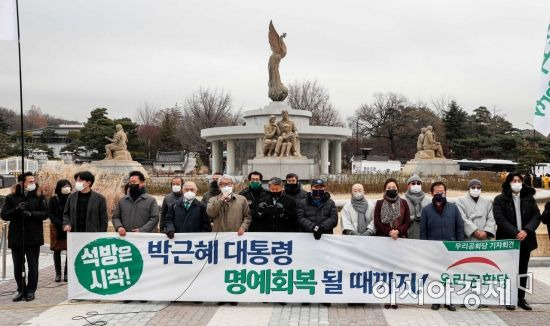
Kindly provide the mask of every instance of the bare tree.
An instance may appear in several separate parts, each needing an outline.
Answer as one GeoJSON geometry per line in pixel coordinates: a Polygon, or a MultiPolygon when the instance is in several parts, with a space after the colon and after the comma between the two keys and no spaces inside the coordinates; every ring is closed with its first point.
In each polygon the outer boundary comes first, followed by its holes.
{"type": "Polygon", "coordinates": [[[432,109],[436,114],[438,117],[442,118],[444,115],[444,113],[448,108],[451,102],[455,100],[452,96],[445,94],[443,94],[439,96],[431,99],[432,105],[432,109]]]}
{"type": "Polygon", "coordinates": [[[186,99],[184,104],[182,113],[183,117],[182,128],[179,129],[184,149],[197,152],[205,165],[209,163],[210,150],[205,140],[201,138],[200,133],[202,129],[224,126],[237,125],[238,113],[233,112],[231,95],[223,90],[210,90],[201,88],[186,99]]]}
{"type": "Polygon", "coordinates": [[[377,93],[373,94],[374,100],[371,104],[362,104],[356,111],[354,117],[350,122],[360,136],[364,137],[381,138],[389,140],[390,151],[393,158],[396,154],[396,148],[397,138],[405,127],[407,122],[405,116],[401,114],[408,100],[402,95],[389,92],[391,93],[377,93]]]}
{"type": "Polygon", "coordinates": [[[289,86],[289,94],[287,100],[292,109],[312,111],[312,117],[310,121],[311,125],[326,126],[343,126],[343,123],[338,112],[330,102],[330,97],[326,89],[315,81],[304,81],[300,83],[295,82],[289,86]]]}
{"type": "Polygon", "coordinates": [[[155,107],[145,102],[143,106],[138,108],[136,111],[136,115],[135,119],[139,126],[138,129],[137,134],[139,138],[143,143],[145,148],[146,156],[150,159],[152,155],[156,151],[160,135],[160,111],[155,107]]]}

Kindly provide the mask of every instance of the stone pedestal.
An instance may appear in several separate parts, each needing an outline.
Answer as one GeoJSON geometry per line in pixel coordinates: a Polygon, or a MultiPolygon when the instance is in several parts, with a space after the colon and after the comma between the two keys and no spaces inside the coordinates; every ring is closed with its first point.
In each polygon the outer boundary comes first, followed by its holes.
{"type": "Polygon", "coordinates": [[[439,176],[440,175],[454,175],[459,174],[460,169],[458,164],[452,160],[446,159],[436,159],[424,160],[415,159],[408,161],[402,170],[402,174],[408,175],[417,174],[426,176],[431,175],[439,176]]]}
{"type": "Polygon", "coordinates": [[[257,171],[263,174],[264,180],[267,180],[273,177],[278,177],[284,179],[288,173],[295,173],[299,175],[300,179],[313,179],[318,173],[314,164],[314,160],[302,157],[259,157],[248,160],[248,164],[242,167],[246,167],[243,173],[244,176],[253,171],[257,171]]]}
{"type": "Polygon", "coordinates": [[[115,174],[119,174],[128,176],[131,171],[139,171],[143,173],[148,180],[149,176],[148,173],[145,169],[139,162],[133,161],[111,160],[103,160],[99,161],[92,161],[89,165],[105,173],[115,174]]]}

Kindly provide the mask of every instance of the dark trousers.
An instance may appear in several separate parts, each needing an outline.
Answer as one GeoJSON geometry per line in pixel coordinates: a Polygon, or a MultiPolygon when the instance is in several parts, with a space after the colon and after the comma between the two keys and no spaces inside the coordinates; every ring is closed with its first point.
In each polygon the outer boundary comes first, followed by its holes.
{"type": "MultiPolygon", "coordinates": [[[[56,275],[61,275],[61,250],[57,250],[59,251],[54,251],[54,255],[53,256],[54,260],[54,264],[56,275]]],[[[62,275],[67,275],[67,257],[66,257],[64,270],[64,274],[62,275]]]]}
{"type": "MultiPolygon", "coordinates": [[[[531,252],[530,251],[524,243],[522,242],[520,247],[519,266],[519,273],[520,275],[525,274],[527,274],[528,270],[528,265],[530,257],[531,252]]],[[[521,277],[520,280],[520,287],[525,288],[527,284],[527,277],[521,277]]],[[[518,289],[518,299],[524,299],[525,297],[525,291],[520,289],[518,289]]]]}
{"type": "MultiPolygon", "coordinates": [[[[37,290],[38,279],[40,246],[34,246],[30,247],[25,247],[24,251],[26,257],[26,261],[28,268],[26,289],[26,293],[33,293],[37,290]]],[[[22,254],[23,254],[23,248],[20,247],[16,248],[11,248],[14,267],[14,277],[16,281],[17,285],[17,291],[22,293],[24,285],[22,278],[22,274],[23,272],[25,259],[22,254]]]]}

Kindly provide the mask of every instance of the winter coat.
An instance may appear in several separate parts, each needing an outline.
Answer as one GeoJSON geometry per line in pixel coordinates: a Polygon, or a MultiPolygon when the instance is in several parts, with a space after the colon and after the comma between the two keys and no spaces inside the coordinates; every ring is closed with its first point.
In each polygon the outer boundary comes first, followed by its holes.
{"type": "Polygon", "coordinates": [[[211,230],[210,220],[206,212],[206,206],[201,201],[194,199],[190,204],[189,209],[185,209],[184,201],[181,196],[175,203],[168,207],[164,222],[165,226],[161,226],[165,233],[172,231],[176,233],[210,232],[211,230]]]}
{"type": "Polygon", "coordinates": [[[269,192],[260,187],[257,192],[252,191],[249,187],[240,192],[239,194],[247,199],[249,205],[251,218],[253,220],[258,218],[258,207],[259,203],[266,200],[270,197],[269,192]]]}
{"type": "Polygon", "coordinates": [[[298,222],[301,228],[302,232],[313,232],[314,227],[317,225],[324,228],[324,234],[332,234],[334,227],[336,227],[338,220],[337,212],[335,202],[330,197],[330,193],[325,193],[324,197],[322,197],[321,202],[319,206],[315,206],[313,202],[312,194],[311,192],[307,194],[306,198],[297,203],[297,210],[298,222]]]}
{"type": "MultiPolygon", "coordinates": [[[[414,204],[404,195],[404,199],[406,200],[409,207],[410,217],[410,221],[409,228],[406,236],[410,239],[420,239],[420,223],[421,219],[420,217],[416,217],[414,204]]],[[[423,199],[420,204],[422,209],[427,206],[431,204],[432,202],[431,198],[426,195],[423,199]]]]}
{"type": "Polygon", "coordinates": [[[245,231],[249,229],[251,221],[250,209],[246,198],[237,194],[232,194],[229,203],[222,199],[222,194],[211,198],[208,203],[207,208],[207,213],[213,222],[213,232],[236,232],[242,227],[245,231]]]}
{"type": "Polygon", "coordinates": [[[376,236],[389,236],[390,231],[395,230],[399,231],[398,237],[403,238],[407,238],[407,234],[410,222],[410,215],[409,208],[407,202],[403,199],[399,198],[400,208],[400,216],[394,221],[394,225],[392,226],[386,223],[383,223],[381,219],[381,211],[384,199],[377,201],[375,206],[374,213],[374,222],[376,229],[376,236]]]}
{"type": "Polygon", "coordinates": [[[8,238],[8,248],[21,248],[24,240],[25,247],[30,247],[39,246],[44,245],[43,222],[47,217],[46,211],[47,209],[45,200],[42,194],[38,195],[36,190],[30,192],[24,193],[20,184],[17,184],[15,193],[7,195],[1,213],[1,218],[6,221],[9,221],[8,238]],[[30,212],[30,216],[25,215],[23,211],[15,209],[22,201],[27,204],[25,211],[30,212]]]}
{"type": "Polygon", "coordinates": [[[252,217],[252,221],[249,230],[251,232],[299,232],[299,226],[297,220],[296,203],[293,198],[284,193],[277,199],[276,203],[280,204],[279,208],[275,203],[272,196],[268,193],[258,204],[258,215],[256,218],[252,217]]]}
{"type": "MultiPolygon", "coordinates": [[[[358,214],[352,205],[351,200],[348,200],[344,205],[341,211],[341,226],[343,233],[346,231],[351,231],[358,232],[358,214]]],[[[375,204],[369,201],[367,210],[365,214],[365,222],[367,226],[367,230],[365,235],[376,235],[376,229],[374,223],[374,208],[375,204]]]]}
{"type": "MultiPolygon", "coordinates": [[[[504,183],[502,193],[495,197],[493,204],[493,213],[497,226],[496,239],[516,239],[516,235],[520,232],[517,227],[515,208],[513,200],[511,188],[508,183],[504,183]]],[[[521,220],[522,230],[527,231],[527,236],[523,241],[527,246],[527,248],[530,252],[538,247],[536,236],[536,231],[541,221],[540,211],[534,197],[535,189],[524,185],[520,193],[520,200],[521,220]]]]}
{"type": "MultiPolygon", "coordinates": [[[[104,196],[92,190],[91,192],[87,207],[86,226],[86,230],[83,231],[79,230],[79,232],[107,232],[108,222],[108,218],[106,200],[104,196]]],[[[77,224],[77,212],[78,192],[70,194],[66,203],[63,216],[63,226],[69,225],[74,232],[77,224]]]]}
{"type": "MultiPolygon", "coordinates": [[[[164,220],[169,208],[173,206],[177,200],[182,198],[182,194],[176,195],[175,193],[171,192],[171,193],[166,195],[164,198],[162,203],[160,212],[159,225],[160,232],[164,232],[164,228],[165,224],[164,220]]],[[[206,208],[206,203],[205,206],[206,208]]]]}
{"type": "Polygon", "coordinates": [[[130,195],[127,195],[120,199],[113,212],[112,221],[115,231],[120,227],[124,227],[126,231],[130,232],[135,229],[139,229],[139,232],[156,232],[159,218],[159,208],[156,199],[147,193],[143,193],[134,201],[130,195]]]}
{"type": "Polygon", "coordinates": [[[489,199],[479,196],[477,202],[468,194],[465,196],[458,199],[456,203],[464,221],[464,226],[465,240],[470,241],[475,241],[479,240],[472,235],[476,230],[488,232],[488,237],[494,237],[496,233],[496,223],[493,214],[493,204],[489,199]]]}
{"type": "Polygon", "coordinates": [[[421,215],[420,234],[420,239],[429,240],[456,241],[460,241],[464,240],[464,221],[456,204],[447,202],[443,210],[442,215],[438,213],[433,203],[423,208],[421,215]]]}

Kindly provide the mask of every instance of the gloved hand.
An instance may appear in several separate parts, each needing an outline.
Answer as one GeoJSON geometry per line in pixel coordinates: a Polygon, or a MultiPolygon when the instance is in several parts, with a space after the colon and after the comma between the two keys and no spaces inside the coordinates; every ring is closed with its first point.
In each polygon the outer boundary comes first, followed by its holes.
{"type": "Polygon", "coordinates": [[[27,203],[26,202],[22,202],[20,203],[16,206],[16,210],[21,211],[25,210],[27,205],[27,203]]]}
{"type": "Polygon", "coordinates": [[[268,206],[269,205],[265,202],[261,202],[258,206],[258,207],[257,211],[259,216],[261,217],[265,212],[265,211],[268,206]]]}
{"type": "Polygon", "coordinates": [[[320,240],[322,235],[324,231],[324,228],[322,226],[316,225],[312,229],[314,237],[316,240],[320,240]]]}
{"type": "Polygon", "coordinates": [[[175,232],[173,231],[170,231],[166,232],[166,234],[169,239],[173,239],[174,237],[175,232]]]}

